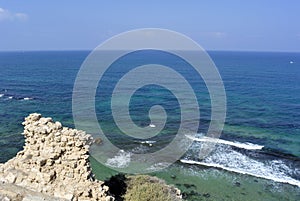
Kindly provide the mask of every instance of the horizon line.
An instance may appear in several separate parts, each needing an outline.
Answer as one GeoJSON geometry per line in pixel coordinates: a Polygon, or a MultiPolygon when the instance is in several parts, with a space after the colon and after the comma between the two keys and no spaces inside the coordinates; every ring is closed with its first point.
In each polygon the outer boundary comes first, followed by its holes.
{"type": "MultiPolygon", "coordinates": [[[[270,52],[277,53],[300,53],[300,50],[293,51],[291,50],[235,50],[213,49],[204,49],[205,51],[210,52],[253,52],[272,53],[270,52]]],[[[7,52],[67,52],[67,51],[71,52],[82,51],[92,51],[96,49],[50,49],[46,50],[48,49],[41,50],[43,49],[37,50],[32,49],[34,50],[27,49],[29,50],[0,50],[0,53],[7,52]]]]}

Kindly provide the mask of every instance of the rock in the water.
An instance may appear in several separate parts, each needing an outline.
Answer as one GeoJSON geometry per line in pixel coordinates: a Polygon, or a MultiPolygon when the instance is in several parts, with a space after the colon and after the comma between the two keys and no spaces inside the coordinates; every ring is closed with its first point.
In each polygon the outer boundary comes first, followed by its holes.
{"type": "Polygon", "coordinates": [[[234,185],[238,187],[242,186],[241,185],[241,183],[239,182],[235,182],[234,185]]]}
{"type": "Polygon", "coordinates": [[[204,193],[203,196],[207,198],[209,198],[211,195],[208,193],[204,193]]]}

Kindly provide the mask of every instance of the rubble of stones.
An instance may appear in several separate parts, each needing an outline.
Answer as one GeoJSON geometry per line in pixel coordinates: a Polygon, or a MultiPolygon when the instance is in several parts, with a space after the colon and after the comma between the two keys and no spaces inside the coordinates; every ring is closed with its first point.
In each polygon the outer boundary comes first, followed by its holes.
{"type": "Polygon", "coordinates": [[[114,201],[114,198],[108,195],[108,187],[103,185],[103,182],[95,180],[92,174],[88,159],[89,155],[88,150],[93,137],[82,131],[65,127],[59,122],[55,122],[50,118],[44,118],[39,114],[35,113],[28,116],[23,123],[24,127],[25,146],[23,150],[17,153],[16,157],[8,161],[4,164],[0,164],[0,184],[11,184],[57,198],[63,200],[77,201],[92,200],[114,201]]]}

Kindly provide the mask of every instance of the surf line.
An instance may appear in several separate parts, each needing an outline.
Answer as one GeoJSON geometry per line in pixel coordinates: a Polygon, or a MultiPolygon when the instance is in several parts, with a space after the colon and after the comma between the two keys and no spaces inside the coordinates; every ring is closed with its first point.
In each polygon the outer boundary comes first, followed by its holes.
{"type": "Polygon", "coordinates": [[[236,169],[223,166],[223,165],[211,163],[207,163],[190,160],[181,159],[180,162],[187,164],[196,165],[200,165],[204,166],[217,168],[232,172],[238,173],[241,174],[245,174],[259,178],[267,179],[270,180],[281,183],[285,183],[296,186],[300,187],[300,181],[296,180],[292,178],[288,178],[282,179],[284,178],[278,178],[270,176],[260,175],[249,172],[244,171],[236,169]]]}
{"type": "Polygon", "coordinates": [[[265,146],[259,145],[258,145],[250,143],[244,143],[234,142],[223,140],[222,139],[206,137],[198,138],[189,135],[185,135],[185,136],[194,141],[203,142],[209,142],[213,143],[229,145],[231,146],[240,148],[250,150],[260,150],[265,146]]]}

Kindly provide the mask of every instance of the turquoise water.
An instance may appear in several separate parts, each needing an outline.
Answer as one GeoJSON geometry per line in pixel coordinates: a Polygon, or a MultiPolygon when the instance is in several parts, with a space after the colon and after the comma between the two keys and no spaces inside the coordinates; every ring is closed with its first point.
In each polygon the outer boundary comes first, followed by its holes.
{"type": "MultiPolygon", "coordinates": [[[[224,130],[221,138],[230,142],[251,143],[264,146],[261,150],[250,150],[227,145],[218,145],[215,151],[204,161],[200,161],[196,156],[196,151],[201,146],[201,142],[195,142],[187,153],[182,159],[195,162],[204,162],[204,165],[194,164],[188,164],[179,161],[166,170],[155,174],[182,189],[189,200],[260,200],[298,200],[300,196],[300,189],[297,185],[300,180],[300,53],[250,52],[216,52],[209,52],[219,70],[225,86],[227,97],[227,116],[224,130]],[[220,168],[210,168],[205,166],[214,164],[220,168]],[[282,180],[276,182],[272,180],[282,180]],[[283,184],[287,182],[292,184],[283,184]]],[[[13,157],[23,147],[22,127],[21,123],[24,117],[33,112],[38,112],[62,122],[65,126],[74,127],[72,115],[72,95],[73,85],[80,66],[89,52],[85,51],[44,51],[39,52],[0,52],[0,162],[4,162],[13,157]]],[[[180,110],[174,97],[170,92],[156,86],[149,86],[137,91],[132,101],[131,108],[132,119],[137,125],[144,126],[149,125],[148,110],[153,104],[160,103],[170,112],[167,127],[158,137],[152,139],[152,146],[146,143],[142,144],[121,136],[107,109],[109,102],[108,96],[110,91],[108,86],[105,96],[96,97],[97,114],[103,127],[110,132],[110,138],[116,145],[129,152],[136,148],[146,151],[154,151],[168,144],[178,128],[180,110]]],[[[193,85],[199,101],[201,116],[200,133],[206,133],[210,120],[210,100],[206,89],[200,77],[195,77],[193,72],[181,70],[181,73],[185,75],[193,85]]],[[[109,79],[102,81],[109,84],[125,71],[111,71],[109,79]]],[[[138,57],[141,63],[147,59],[155,58],[163,62],[166,57],[158,57],[154,54],[149,56],[145,54],[138,57]]],[[[181,62],[170,59],[166,61],[176,69],[180,70],[181,62]]],[[[107,170],[104,174],[97,170],[98,178],[105,178],[113,172],[107,170]]],[[[128,60],[121,68],[128,69],[135,60],[128,60]]]]}

